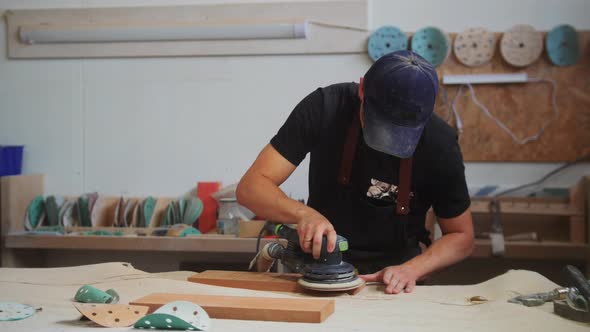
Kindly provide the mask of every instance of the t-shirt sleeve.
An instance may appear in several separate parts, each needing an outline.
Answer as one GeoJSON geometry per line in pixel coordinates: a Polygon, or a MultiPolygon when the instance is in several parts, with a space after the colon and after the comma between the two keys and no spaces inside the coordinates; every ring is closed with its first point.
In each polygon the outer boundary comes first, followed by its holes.
{"type": "Polygon", "coordinates": [[[468,209],[470,205],[470,198],[465,178],[465,169],[461,152],[458,142],[455,140],[450,149],[442,156],[441,160],[433,165],[437,171],[436,174],[437,178],[434,182],[436,183],[433,193],[433,208],[436,215],[442,218],[450,218],[457,217],[468,209]]]}
{"type": "Polygon", "coordinates": [[[273,138],[271,139],[270,144],[284,157],[294,165],[298,166],[312,149],[318,140],[321,127],[321,121],[323,102],[323,95],[321,89],[317,89],[299,102],[285,122],[273,138]]]}

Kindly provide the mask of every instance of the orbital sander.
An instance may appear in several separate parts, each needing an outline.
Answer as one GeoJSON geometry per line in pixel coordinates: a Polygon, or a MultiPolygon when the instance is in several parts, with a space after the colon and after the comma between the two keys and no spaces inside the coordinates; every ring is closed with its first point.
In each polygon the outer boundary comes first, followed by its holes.
{"type": "Polygon", "coordinates": [[[327,252],[327,237],[323,236],[321,250],[319,259],[314,259],[312,254],[306,253],[301,248],[298,234],[296,230],[285,225],[268,223],[265,227],[280,238],[288,240],[286,247],[279,243],[275,242],[266,244],[260,253],[263,258],[267,260],[273,260],[278,259],[293,272],[302,274],[302,278],[297,281],[301,286],[307,289],[319,291],[344,291],[354,289],[365,283],[356,275],[354,267],[350,264],[342,260],[342,253],[348,250],[348,243],[347,239],[337,234],[335,249],[331,252],[327,252]]]}

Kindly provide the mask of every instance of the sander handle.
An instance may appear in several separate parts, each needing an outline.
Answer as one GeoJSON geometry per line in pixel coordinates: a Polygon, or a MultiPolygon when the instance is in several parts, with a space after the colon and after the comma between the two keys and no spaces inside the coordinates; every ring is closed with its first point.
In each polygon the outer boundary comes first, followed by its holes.
{"type": "MultiPolygon", "coordinates": [[[[294,242],[298,247],[300,238],[296,230],[292,228],[282,224],[277,224],[274,228],[274,234],[281,238],[287,239],[290,242],[294,242]]],[[[347,251],[348,249],[348,240],[344,237],[340,235],[337,235],[335,247],[331,254],[347,251]]],[[[322,241],[321,254],[319,255],[323,257],[329,254],[327,251],[327,237],[328,236],[324,235],[322,241]]]]}

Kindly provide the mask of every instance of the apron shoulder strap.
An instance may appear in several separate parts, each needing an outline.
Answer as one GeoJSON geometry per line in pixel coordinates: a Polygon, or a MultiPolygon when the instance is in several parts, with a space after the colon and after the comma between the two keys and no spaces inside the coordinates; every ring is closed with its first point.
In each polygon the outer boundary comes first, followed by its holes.
{"type": "Polygon", "coordinates": [[[396,209],[396,213],[400,215],[407,215],[410,211],[409,203],[410,203],[411,182],[412,170],[412,158],[400,159],[399,180],[399,185],[398,189],[396,209]]]}
{"type": "Polygon", "coordinates": [[[343,147],[341,160],[340,171],[338,178],[339,184],[345,185],[349,184],[352,171],[352,167],[356,152],[358,138],[360,130],[360,112],[356,111],[358,112],[354,112],[353,119],[352,123],[348,129],[346,139],[343,147]]]}

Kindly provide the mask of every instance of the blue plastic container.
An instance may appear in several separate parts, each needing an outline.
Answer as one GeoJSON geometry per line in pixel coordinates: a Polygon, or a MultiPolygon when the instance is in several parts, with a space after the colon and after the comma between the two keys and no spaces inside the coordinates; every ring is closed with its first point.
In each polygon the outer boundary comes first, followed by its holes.
{"type": "Polygon", "coordinates": [[[22,166],[23,152],[24,146],[0,146],[0,176],[20,175],[22,171],[22,166]]]}

